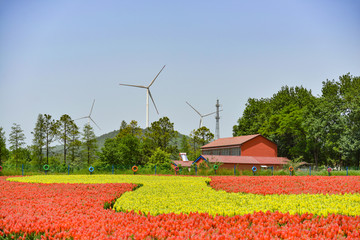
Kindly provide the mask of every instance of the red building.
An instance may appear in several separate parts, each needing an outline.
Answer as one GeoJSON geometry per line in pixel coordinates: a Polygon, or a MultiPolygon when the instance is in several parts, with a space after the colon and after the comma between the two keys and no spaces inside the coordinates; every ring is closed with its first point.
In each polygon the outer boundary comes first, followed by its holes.
{"type": "Polygon", "coordinates": [[[258,169],[262,167],[272,167],[275,169],[279,169],[289,161],[287,158],[277,157],[277,145],[273,142],[264,137],[259,134],[254,135],[250,135],[225,138],[221,138],[214,141],[201,147],[203,158],[199,158],[193,163],[198,163],[202,162],[204,158],[213,163],[222,163],[220,167],[232,169],[235,167],[240,170],[251,170],[253,166],[257,167],[258,169]]]}

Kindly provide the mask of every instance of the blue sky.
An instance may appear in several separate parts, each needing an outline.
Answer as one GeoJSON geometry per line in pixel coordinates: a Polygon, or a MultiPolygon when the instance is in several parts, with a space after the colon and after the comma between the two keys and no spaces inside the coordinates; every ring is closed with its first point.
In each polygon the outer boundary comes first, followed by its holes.
{"type": "MultiPolygon", "coordinates": [[[[317,95],[321,93],[322,80],[335,79],[349,72],[355,76],[360,76],[360,1],[313,0],[257,1],[102,1],[77,0],[49,1],[42,0],[26,1],[16,0],[12,1],[0,1],[0,125],[5,129],[7,139],[13,123],[20,124],[30,145],[32,138],[31,134],[39,113],[52,115],[56,120],[66,113],[74,119],[88,115],[93,99],[96,99],[92,117],[102,129],[94,128],[97,136],[119,128],[121,121],[137,120],[141,127],[145,127],[146,90],[124,87],[118,83],[148,85],[165,63],[166,67],[150,89],[152,93],[160,114],[156,114],[154,107],[150,105],[150,123],[166,115],[174,124],[175,129],[184,134],[188,134],[199,125],[199,116],[186,104],[187,100],[203,114],[215,111],[216,99],[220,100],[222,108],[220,123],[220,137],[232,137],[232,128],[242,114],[248,98],[270,97],[283,86],[303,86],[317,95]]],[[[204,124],[215,134],[215,116],[204,118],[204,124]]],[[[76,123],[82,128],[87,120],[80,120],[76,123]]]]}

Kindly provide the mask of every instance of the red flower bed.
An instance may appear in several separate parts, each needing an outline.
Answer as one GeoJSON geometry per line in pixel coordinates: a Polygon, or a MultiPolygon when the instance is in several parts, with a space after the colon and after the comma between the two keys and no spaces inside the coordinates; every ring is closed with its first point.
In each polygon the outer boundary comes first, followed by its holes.
{"type": "Polygon", "coordinates": [[[360,239],[360,217],[352,217],[337,215],[331,215],[327,217],[321,217],[310,214],[292,215],[275,212],[260,212],[232,217],[217,216],[213,217],[208,214],[193,213],[188,215],[182,214],[164,214],[156,216],[150,216],[140,215],[134,212],[120,213],[104,209],[104,202],[110,202],[121,194],[132,189],[136,185],[132,184],[37,184],[10,182],[5,181],[5,177],[0,177],[0,239],[21,236],[25,237],[30,235],[41,234],[43,239],[155,239],[241,239],[245,238],[252,239],[329,239],[333,238],[340,239],[346,238],[360,239]]]}
{"type": "Polygon", "coordinates": [[[213,176],[210,185],[217,190],[224,190],[228,192],[238,192],[260,194],[264,195],[271,194],[299,194],[303,193],[308,194],[333,194],[356,193],[360,193],[360,177],[356,176],[333,176],[331,177],[317,176],[243,176],[239,177],[233,176],[213,176]]]}

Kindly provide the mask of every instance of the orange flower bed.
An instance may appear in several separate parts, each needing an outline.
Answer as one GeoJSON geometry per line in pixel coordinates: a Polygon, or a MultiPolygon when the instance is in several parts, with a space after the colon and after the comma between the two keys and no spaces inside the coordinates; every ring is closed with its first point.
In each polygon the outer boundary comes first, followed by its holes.
{"type": "Polygon", "coordinates": [[[190,239],[309,239],[360,239],[360,216],[353,217],[338,215],[330,215],[326,217],[314,216],[313,214],[293,215],[276,212],[260,212],[232,217],[218,216],[214,217],[205,213],[177,214],[163,214],[155,216],[147,216],[133,212],[115,212],[110,209],[104,209],[104,203],[112,201],[126,191],[130,191],[136,186],[132,184],[40,184],[11,182],[5,181],[6,177],[0,177],[0,239],[30,239],[36,237],[43,239],[190,239]]]}
{"type": "Polygon", "coordinates": [[[243,176],[239,177],[233,176],[213,176],[210,185],[217,190],[224,190],[228,192],[238,192],[258,194],[264,195],[271,194],[332,194],[360,193],[360,177],[356,176],[333,176],[331,177],[317,176],[243,176]]]}

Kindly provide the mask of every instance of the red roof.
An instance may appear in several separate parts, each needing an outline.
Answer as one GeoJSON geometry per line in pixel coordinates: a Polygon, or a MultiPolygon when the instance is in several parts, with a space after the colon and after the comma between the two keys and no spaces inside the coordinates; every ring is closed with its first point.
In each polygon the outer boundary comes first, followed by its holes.
{"type": "Polygon", "coordinates": [[[249,135],[233,137],[224,138],[220,138],[201,147],[202,149],[207,148],[217,147],[221,146],[225,146],[240,145],[256,137],[261,136],[260,134],[256,134],[254,135],[249,135]]]}
{"type": "Polygon", "coordinates": [[[177,166],[180,165],[184,167],[190,167],[192,165],[193,161],[187,161],[175,160],[171,162],[175,163],[177,166]]]}
{"type": "Polygon", "coordinates": [[[285,164],[289,161],[287,158],[281,157],[268,157],[248,156],[237,156],[217,155],[201,155],[210,162],[226,163],[237,164],[249,164],[270,165],[281,165],[285,164]]]}

